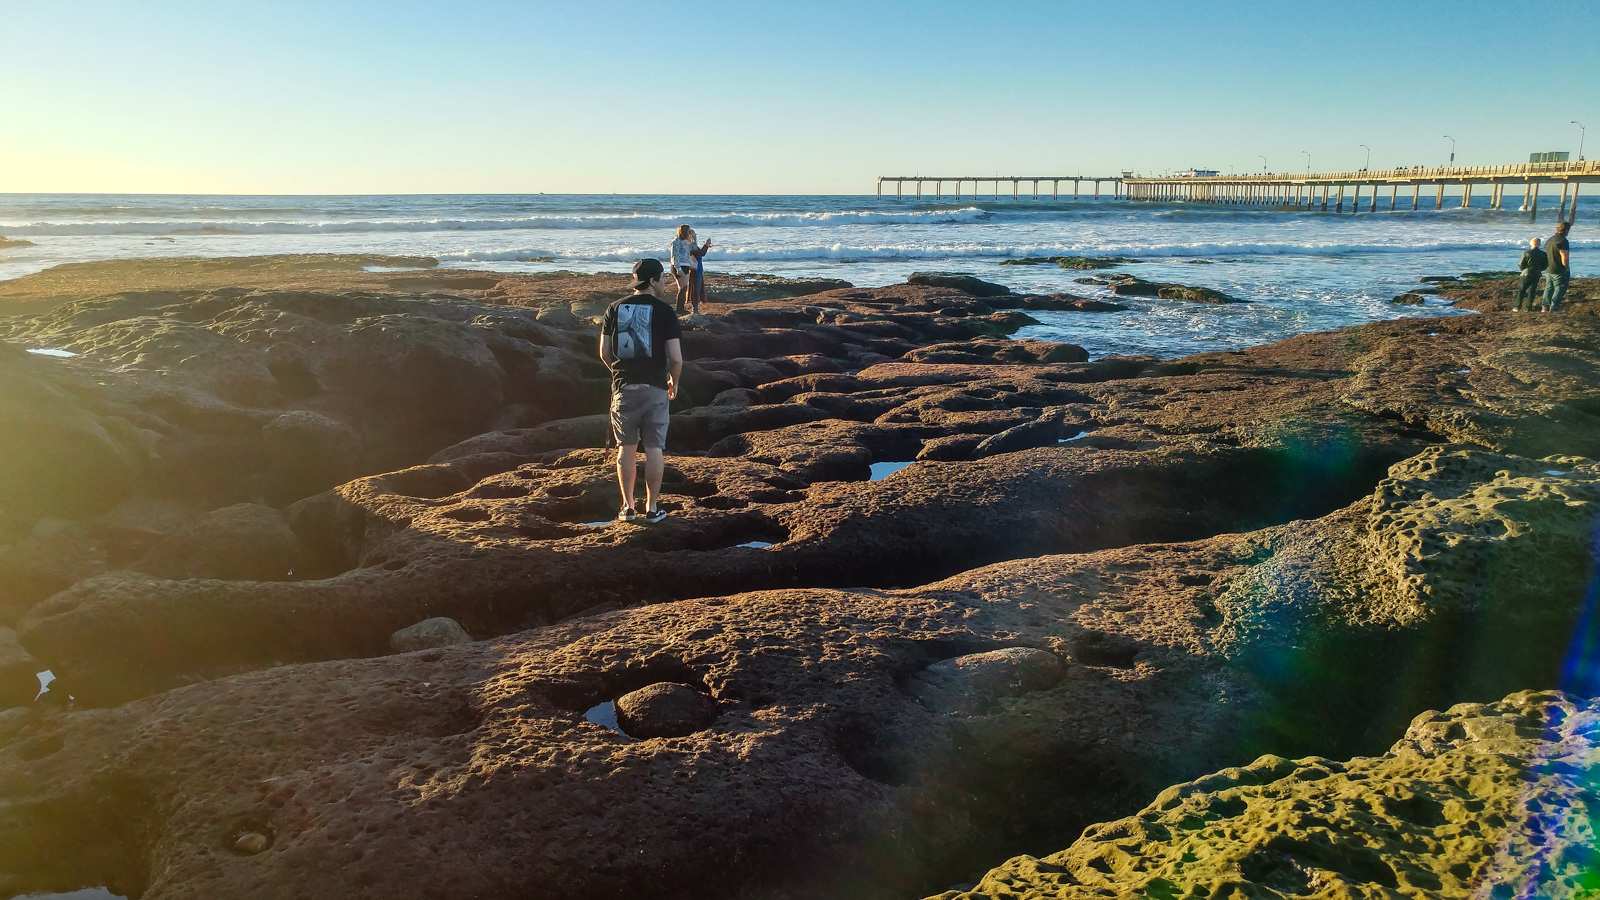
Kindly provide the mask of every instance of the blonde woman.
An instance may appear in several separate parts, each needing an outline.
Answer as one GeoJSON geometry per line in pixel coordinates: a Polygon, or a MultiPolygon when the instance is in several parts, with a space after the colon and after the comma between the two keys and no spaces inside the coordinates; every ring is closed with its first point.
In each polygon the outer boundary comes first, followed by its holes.
{"type": "Polygon", "coordinates": [[[698,315],[704,298],[704,282],[702,258],[712,244],[708,238],[703,244],[697,244],[697,233],[686,223],[678,227],[675,238],[671,244],[671,259],[672,271],[677,287],[676,293],[677,311],[680,315],[688,312],[691,303],[693,314],[698,315]]]}

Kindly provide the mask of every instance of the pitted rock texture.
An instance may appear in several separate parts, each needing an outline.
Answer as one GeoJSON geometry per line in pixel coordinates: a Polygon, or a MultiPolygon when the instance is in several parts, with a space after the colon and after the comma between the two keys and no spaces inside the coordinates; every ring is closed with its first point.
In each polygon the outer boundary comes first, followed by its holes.
{"type": "MultiPolygon", "coordinates": [[[[1532,462],[1445,446],[1398,465],[1372,495],[1321,518],[1185,543],[1151,544],[1001,562],[914,589],[780,589],[685,600],[575,618],[504,637],[405,655],[293,665],[208,681],[107,709],[48,712],[23,719],[0,745],[0,867],[13,891],[71,882],[121,884],[155,897],[391,892],[516,896],[528,882],[564,878],[586,896],[867,897],[921,893],[957,881],[1019,847],[1134,809],[1166,786],[1259,754],[1358,753],[1431,702],[1558,679],[1592,569],[1570,566],[1575,533],[1519,547],[1548,571],[1513,599],[1514,614],[1483,607],[1473,586],[1444,565],[1416,585],[1401,567],[1363,558],[1393,521],[1480,476],[1488,485],[1532,462]],[[634,741],[582,718],[590,706],[662,682],[704,687],[717,718],[683,736],[634,741]],[[245,867],[213,856],[240,829],[273,834],[272,848],[245,867]],[[385,853],[368,853],[339,834],[384,834],[385,853]],[[84,843],[89,828],[102,851],[89,861],[65,852],[84,843]],[[1437,493],[1400,490],[1424,477],[1438,479],[1437,493]],[[1362,597],[1405,595],[1411,602],[1363,604],[1362,597]],[[458,865],[461,846],[477,847],[470,866],[458,865]],[[185,798],[181,804],[149,804],[146,796],[185,798]],[[108,798],[106,784],[140,786],[108,798]],[[1506,653],[1513,642],[1539,652],[1506,653]]],[[[1559,519],[1573,495],[1543,488],[1497,513],[1518,524],[1559,519]]],[[[1447,535],[1456,527],[1442,509],[1414,527],[1447,535]]],[[[306,642],[328,631],[325,619],[306,628],[306,642]]],[[[302,601],[285,606],[303,616],[318,605],[302,601]]]]}
{"type": "Polygon", "coordinates": [[[597,608],[785,586],[909,586],[997,560],[1153,541],[1183,540],[1323,515],[1367,493],[1389,464],[1450,440],[1472,443],[1537,460],[1551,453],[1600,455],[1600,326],[1575,315],[1557,327],[1508,315],[1398,321],[1297,338],[1253,350],[1166,361],[1134,357],[1043,363],[1034,343],[993,340],[988,331],[1008,327],[968,296],[966,318],[939,313],[963,295],[901,285],[738,306],[694,336],[734,351],[713,374],[743,383],[673,418],[666,495],[675,515],[661,528],[585,526],[611,517],[616,503],[610,457],[598,448],[606,441],[606,416],[597,414],[479,435],[438,451],[426,465],[358,479],[291,505],[286,514],[311,558],[289,582],[163,578],[131,572],[143,535],[87,525],[79,561],[32,577],[14,615],[29,650],[73,675],[81,703],[107,703],[203,677],[281,662],[383,652],[388,633],[431,615],[450,615],[476,635],[502,634],[597,608]],[[867,481],[873,462],[918,460],[885,481],[867,481]],[[754,365],[739,347],[754,341],[789,354],[754,365]],[[822,371],[810,355],[831,342],[840,371],[822,371]],[[924,351],[969,362],[916,361],[924,351]],[[754,540],[775,545],[759,555],[740,547],[754,540]]]}
{"type": "Polygon", "coordinates": [[[1600,703],[1553,692],[1520,692],[1493,704],[1467,703],[1418,716],[1401,739],[1384,755],[1341,762],[1317,757],[1293,760],[1270,756],[1167,789],[1138,815],[1090,827],[1068,850],[1041,858],[1018,856],[986,874],[973,889],[938,894],[940,900],[1015,900],[1019,898],[1204,897],[1589,897],[1600,889],[1599,831],[1591,812],[1600,802],[1600,703]]]}
{"type": "Polygon", "coordinates": [[[0,627],[0,709],[12,706],[18,706],[32,701],[38,691],[37,673],[44,667],[29,656],[17,640],[15,632],[8,628],[0,627]]]}
{"type": "Polygon", "coordinates": [[[970,712],[980,711],[1005,698],[1051,687],[1063,678],[1065,666],[1060,658],[1051,652],[1035,648],[1013,647],[961,656],[935,663],[912,677],[908,690],[924,704],[941,711],[970,712]]]}
{"type": "Polygon", "coordinates": [[[605,279],[446,273],[404,276],[413,287],[228,291],[213,284],[50,304],[54,312],[5,321],[8,335],[73,320],[61,337],[95,338],[78,360],[21,359],[0,345],[0,363],[61,404],[31,410],[94,426],[129,464],[81,485],[57,478],[60,502],[16,479],[0,512],[0,618],[65,685],[58,702],[0,711],[0,894],[105,883],[141,897],[526,895],[528,884],[559,884],[576,896],[911,897],[971,877],[1020,848],[1066,846],[1087,823],[1127,815],[1164,787],[1263,753],[1344,757],[1379,750],[1418,709],[1559,683],[1593,574],[1582,524],[1600,444],[1600,323],[1585,313],[1539,319],[1502,314],[1382,323],[1233,353],[1048,362],[1007,335],[1034,300],[907,285],[726,305],[686,330],[693,369],[673,425],[666,490],[674,516],[658,528],[610,523],[616,496],[603,419],[564,388],[604,389],[599,374],[562,365],[527,376],[531,360],[593,355],[593,316],[608,297],[605,279]],[[402,448],[386,418],[447,415],[392,406],[431,401],[334,364],[342,348],[288,353],[322,330],[370,361],[420,354],[406,372],[426,371],[429,347],[486,348],[494,369],[464,361],[458,377],[498,373],[502,402],[402,448]],[[292,579],[141,571],[154,553],[197,559],[200,517],[239,502],[274,507],[306,552],[292,579]],[[585,710],[662,681],[703,689],[717,716],[692,734],[636,741],[585,719],[585,710]],[[979,703],[942,706],[917,695],[923,677],[1010,647],[1042,665],[971,685],[979,703]],[[451,616],[480,641],[390,655],[389,635],[432,616],[451,616]],[[318,467],[275,468],[277,440],[356,460],[352,479],[318,467]],[[243,336],[245,367],[223,373],[225,340],[243,336]],[[883,481],[867,481],[873,463],[917,461],[883,481]],[[936,344],[946,362],[907,358],[936,344]]]}

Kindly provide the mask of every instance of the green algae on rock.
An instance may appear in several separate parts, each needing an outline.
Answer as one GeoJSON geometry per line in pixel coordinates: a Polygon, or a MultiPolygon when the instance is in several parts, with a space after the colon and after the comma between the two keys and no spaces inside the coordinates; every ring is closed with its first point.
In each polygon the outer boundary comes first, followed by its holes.
{"type": "Polygon", "coordinates": [[[1086,256],[1051,256],[1047,257],[1026,257],[1002,260],[1000,264],[1009,266],[1040,265],[1054,264],[1064,269],[1083,270],[1112,268],[1121,265],[1136,263],[1136,259],[1120,256],[1092,257],[1086,256]]]}
{"type": "Polygon", "coordinates": [[[1600,701],[1530,690],[1490,704],[1466,703],[1418,715],[1399,742],[1383,755],[1341,762],[1315,757],[1293,761],[1270,755],[1167,789],[1135,816],[1090,827],[1070,848],[1043,858],[1019,856],[990,871],[972,889],[942,893],[939,900],[1000,900],[1004,898],[1176,897],[1333,897],[1592,896],[1600,887],[1600,857],[1592,812],[1600,802],[1600,701]]]}

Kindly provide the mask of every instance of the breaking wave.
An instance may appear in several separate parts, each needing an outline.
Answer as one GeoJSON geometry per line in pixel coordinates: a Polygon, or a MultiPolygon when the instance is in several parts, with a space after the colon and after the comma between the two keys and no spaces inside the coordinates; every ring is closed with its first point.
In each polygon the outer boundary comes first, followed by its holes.
{"type": "MultiPolygon", "coordinates": [[[[1333,257],[1378,254],[1515,250],[1522,245],[1518,239],[1506,239],[1501,241],[1360,243],[1314,242],[1221,242],[1122,244],[1070,243],[1066,244],[1002,246],[970,244],[896,244],[852,245],[841,243],[770,248],[714,247],[707,259],[711,265],[717,260],[744,261],[942,259],[964,258],[991,259],[1060,255],[1116,255],[1143,258],[1182,258],[1272,256],[1314,256],[1333,257]]],[[[663,246],[625,246],[595,252],[571,254],[544,248],[464,250],[434,254],[442,261],[468,262],[568,260],[625,261],[664,254],[663,246]]],[[[1573,240],[1574,247],[1600,247],[1600,240],[1573,240]]]]}
{"type": "Polygon", "coordinates": [[[860,210],[778,213],[728,213],[705,215],[622,214],[618,215],[556,215],[468,219],[414,219],[301,222],[281,221],[146,221],[52,222],[0,225],[0,231],[13,235],[56,236],[127,235],[181,236],[186,235],[354,234],[391,232],[494,231],[541,229],[614,229],[659,227],[665,230],[685,222],[696,227],[821,227],[850,225],[941,224],[963,224],[982,221],[992,214],[974,206],[956,209],[895,212],[860,210]]]}

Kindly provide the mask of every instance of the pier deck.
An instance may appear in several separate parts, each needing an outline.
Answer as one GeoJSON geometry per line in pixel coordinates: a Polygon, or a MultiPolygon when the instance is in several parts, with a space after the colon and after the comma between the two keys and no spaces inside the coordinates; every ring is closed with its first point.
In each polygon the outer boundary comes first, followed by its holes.
{"type": "Polygon", "coordinates": [[[1507,189],[1521,189],[1519,210],[1537,216],[1543,185],[1561,185],[1559,217],[1576,218],[1580,185],[1600,182],[1600,161],[1576,161],[1471,167],[1411,167],[1373,170],[1209,176],[1129,177],[1124,179],[1126,197],[1130,200],[1207,203],[1345,212],[1347,190],[1351,193],[1350,212],[1362,212],[1363,192],[1367,201],[1366,211],[1376,211],[1385,187],[1390,211],[1399,208],[1401,187],[1410,187],[1409,209],[1420,209],[1424,187],[1431,189],[1433,208],[1444,208],[1446,188],[1460,188],[1460,206],[1469,207],[1479,187],[1489,190],[1489,209],[1505,209],[1507,189]]]}

